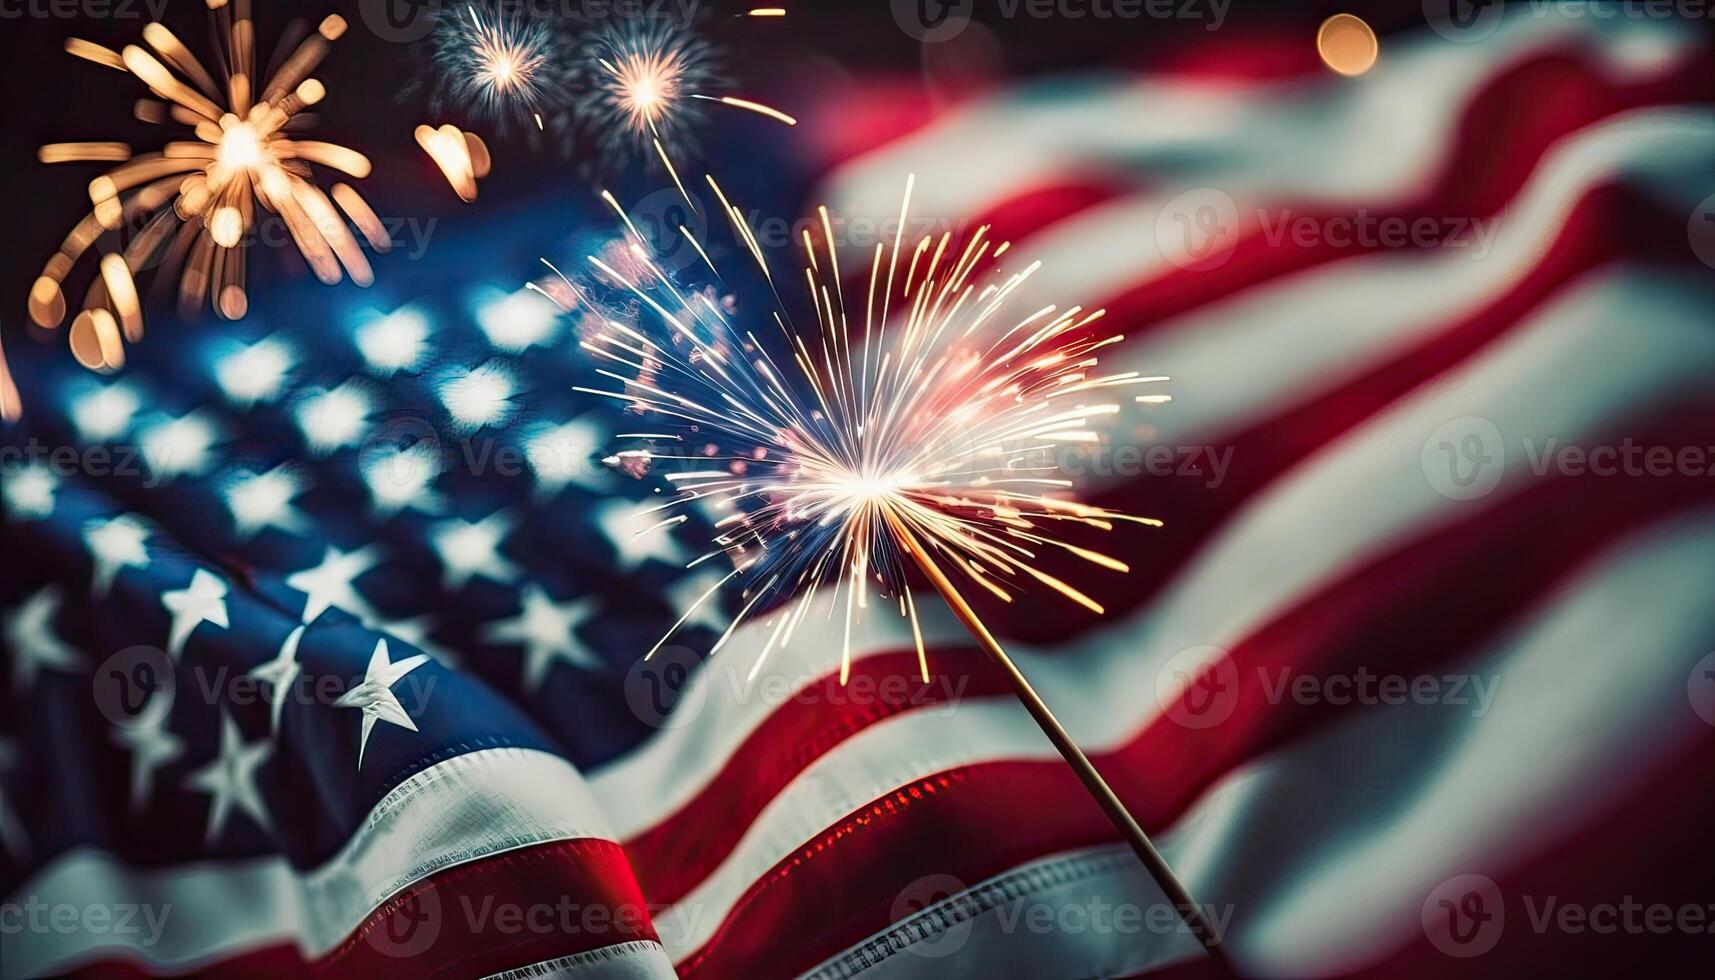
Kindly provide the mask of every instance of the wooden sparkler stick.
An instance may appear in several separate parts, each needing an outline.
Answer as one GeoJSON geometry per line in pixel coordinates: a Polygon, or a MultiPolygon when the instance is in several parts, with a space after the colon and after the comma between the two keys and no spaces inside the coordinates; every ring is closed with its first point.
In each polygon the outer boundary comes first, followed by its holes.
{"type": "Polygon", "coordinates": [[[893,531],[957,617],[1006,676],[1016,695],[1140,860],[1187,925],[1228,976],[1235,975],[1224,950],[1218,929],[1207,917],[1131,813],[1055,716],[935,561],[901,519],[889,512],[885,516],[893,531]]]}

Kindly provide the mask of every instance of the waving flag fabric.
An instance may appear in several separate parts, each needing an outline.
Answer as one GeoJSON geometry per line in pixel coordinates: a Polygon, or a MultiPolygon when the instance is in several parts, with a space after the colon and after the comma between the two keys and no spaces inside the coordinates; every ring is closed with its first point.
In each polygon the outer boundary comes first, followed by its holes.
{"type": "MultiPolygon", "coordinates": [[[[1110,360],[1174,379],[1174,395],[1087,463],[1092,498],[1162,519],[1101,595],[1105,619],[1046,616],[1037,602],[994,611],[1011,649],[1223,929],[1237,966],[1259,976],[1511,974],[1564,944],[1563,972],[1607,975],[1630,955],[1532,927],[1543,902],[1680,901],[1701,863],[1676,860],[1674,844],[1707,832],[1714,692],[1697,672],[1715,646],[1715,484],[1686,455],[1715,447],[1715,281],[1694,250],[1715,167],[1710,47],[1676,21],[1511,17],[1482,40],[1400,35],[1371,74],[1108,71],[1036,77],[933,111],[908,111],[877,85],[868,113],[913,121],[859,141],[844,132],[809,197],[842,214],[895,214],[905,174],[916,173],[916,213],[959,229],[985,224],[1043,268],[1018,302],[1104,305],[1127,338],[1110,360]]],[[[1210,970],[1163,900],[954,619],[921,602],[934,680],[918,682],[909,626],[877,617],[863,633],[849,683],[837,682],[838,623],[816,616],[753,684],[742,630],[705,661],[732,609],[700,609],[684,647],[638,658],[718,573],[698,565],[698,522],[645,534],[652,489],[599,463],[624,420],[582,395],[576,321],[531,290],[451,288],[392,307],[306,322],[284,305],[232,326],[152,337],[133,372],[98,380],[51,352],[14,352],[29,416],[4,430],[0,748],[0,974],[645,977],[1135,976],[1210,970]]],[[[453,255],[481,253],[476,239],[435,243],[453,255]]]]}

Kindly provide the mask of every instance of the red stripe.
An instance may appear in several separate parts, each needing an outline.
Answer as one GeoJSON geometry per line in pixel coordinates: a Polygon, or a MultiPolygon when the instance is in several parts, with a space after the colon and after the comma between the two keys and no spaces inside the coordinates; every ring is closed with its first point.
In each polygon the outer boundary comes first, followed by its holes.
{"type": "MultiPolygon", "coordinates": [[[[1079,213],[1119,199],[1140,189],[1140,184],[1134,176],[1093,169],[1084,174],[1061,174],[1055,183],[1027,189],[999,201],[962,229],[956,229],[955,240],[968,239],[978,227],[986,225],[990,228],[988,237],[996,243],[1015,241],[1079,213]]],[[[868,269],[854,270],[854,279],[867,287],[868,269]]]]}
{"type": "Polygon", "coordinates": [[[350,937],[315,964],[321,974],[366,980],[408,972],[413,977],[478,977],[627,942],[657,939],[648,908],[632,874],[623,849],[609,841],[585,838],[532,846],[450,868],[418,883],[376,909],[350,937]]]}
{"type": "Polygon", "coordinates": [[[1501,980],[1527,976],[1611,978],[1685,976],[1688,963],[1708,962],[1715,914],[1709,882],[1715,879],[1715,850],[1693,842],[1705,841],[1715,806],[1715,784],[1699,776],[1715,770],[1715,739],[1707,728],[1692,743],[1650,765],[1641,785],[1600,819],[1509,872],[1496,869],[1499,859],[1459,869],[1459,873],[1483,873],[1497,883],[1505,909],[1496,945],[1476,957],[1454,958],[1419,933],[1400,950],[1350,975],[1378,980],[1441,980],[1450,975],[1501,980]],[[1702,932],[1652,931],[1640,912],[1641,929],[1569,931],[1553,923],[1540,932],[1532,921],[1552,900],[1556,908],[1618,905],[1629,900],[1643,906],[1702,909],[1702,932]]]}
{"type": "MultiPolygon", "coordinates": [[[[1621,87],[1612,85],[1578,59],[1560,55],[1532,60],[1500,78],[1467,108],[1448,157],[1449,163],[1432,188],[1416,200],[1389,207],[1329,208],[1319,203],[1268,202],[1269,222],[1306,220],[1318,230],[1339,219],[1366,221],[1495,217],[1523,186],[1551,146],[1578,130],[1626,110],[1707,98],[1707,80],[1712,60],[1707,54],[1687,60],[1662,80],[1621,87]]],[[[1211,268],[1171,270],[1133,285],[1105,303],[1109,319],[1131,338],[1171,318],[1231,296],[1247,288],[1344,258],[1385,249],[1377,243],[1330,244],[1325,237],[1308,248],[1294,243],[1288,234],[1272,244],[1255,221],[1243,221],[1233,251],[1211,268]]]]}
{"type": "MultiPolygon", "coordinates": [[[[1205,729],[1186,729],[1162,717],[1121,750],[1096,759],[1141,821],[1153,830],[1166,826],[1217,777],[1261,752],[1317,729],[1353,709],[1330,705],[1269,705],[1253,667],[1291,666],[1301,675],[1349,675],[1362,665],[1376,672],[1410,675],[1457,655],[1493,634],[1627,532],[1715,497],[1705,478],[1665,478],[1636,489],[1589,477],[1547,480],[1469,520],[1436,529],[1335,583],[1232,650],[1238,696],[1231,718],[1205,729]],[[1492,594],[1474,597],[1469,583],[1479,578],[1492,586],[1492,594]]],[[[888,924],[889,901],[910,878],[937,871],[972,883],[1051,852],[1112,840],[1112,832],[1063,766],[1042,762],[996,762],[943,773],[862,809],[803,848],[752,885],[711,941],[681,965],[682,972],[724,976],[741,965],[771,974],[803,969],[888,924]],[[775,948],[768,940],[783,933],[803,938],[788,951],[775,948]]]]}
{"type": "MultiPolygon", "coordinates": [[[[1574,210],[1565,232],[1526,279],[1491,306],[1418,347],[1400,353],[1369,372],[1216,444],[1233,449],[1233,464],[1221,486],[1209,490],[1199,481],[1154,480],[1147,484],[1147,502],[1138,505],[1135,485],[1110,493],[1101,503],[1165,517],[1166,527],[1138,533],[1144,560],[1130,576],[1077,576],[1077,580],[1118,616],[1140,607],[1195,556],[1231,514],[1284,471],[1413,388],[1460,362],[1503,334],[1557,290],[1606,257],[1617,241],[1648,240],[1660,226],[1642,218],[1644,203],[1616,190],[1601,193],[1574,210]]],[[[852,701],[830,672],[802,696],[778,707],[737,749],[698,795],[669,817],[629,842],[649,895],[674,902],[725,859],[754,818],[794,777],[838,744],[872,724],[914,708],[941,706],[944,685],[912,686],[856,711],[829,708],[852,701]]],[[[1096,617],[1041,617],[1037,612],[987,603],[983,614],[1008,635],[1040,642],[1065,637],[1068,627],[1090,628],[1102,623],[1096,617]]],[[[936,649],[932,665],[938,677],[968,679],[965,697],[1005,695],[1009,689],[977,650],[936,649]]],[[[913,677],[916,671],[915,654],[900,653],[866,658],[853,666],[855,682],[883,692],[890,678],[913,677]]]]}

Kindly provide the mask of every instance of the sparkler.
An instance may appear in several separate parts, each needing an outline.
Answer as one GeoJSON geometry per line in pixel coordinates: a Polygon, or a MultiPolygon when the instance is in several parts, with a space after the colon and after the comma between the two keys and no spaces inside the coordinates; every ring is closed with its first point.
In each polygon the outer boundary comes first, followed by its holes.
{"type": "MultiPolygon", "coordinates": [[[[576,389],[613,399],[652,422],[608,463],[635,475],[662,463],[671,492],[646,534],[683,522],[690,506],[713,512],[716,532],[710,548],[691,565],[725,555],[733,569],[689,606],[646,659],[728,583],[742,584],[743,607],[709,653],[719,653],[742,623],[755,621],[764,640],[747,679],[754,679],[772,651],[788,645],[819,590],[832,589],[832,608],[845,610],[840,680],[850,677],[852,629],[873,602],[909,620],[923,681],[930,670],[908,577],[913,568],[927,578],[1009,680],[1014,691],[1214,956],[1220,957],[1219,936],[1133,817],[1048,708],[964,596],[973,587],[1004,601],[1037,585],[1100,614],[1100,603],[1040,565],[1055,551],[1115,573],[1129,570],[1120,559],[1075,544],[1061,529],[1111,530],[1123,523],[1158,525],[1156,521],[1074,501],[1054,462],[1057,448],[1100,440],[1093,424],[1122,410],[1114,395],[1167,380],[1133,371],[1102,373],[1097,352],[1123,339],[1101,329],[1102,311],[1046,306],[1018,319],[1007,316],[1039,262],[1009,275],[988,274],[1010,243],[991,240],[986,225],[961,246],[949,233],[904,240],[913,179],[906,186],[896,234],[867,256],[868,290],[848,303],[829,211],[819,208],[820,240],[803,232],[803,289],[818,323],[807,338],[782,310],[774,315],[778,355],[707,291],[681,289],[662,267],[629,216],[611,195],[603,195],[620,217],[634,261],[621,266],[592,254],[589,274],[559,275],[553,290],[592,310],[634,306],[643,318],[635,325],[610,317],[580,342],[616,387],[576,389]]],[[[751,228],[711,177],[710,185],[737,239],[779,297],[779,286],[751,228]]],[[[705,245],[681,225],[677,232],[719,278],[705,245]]],[[[1133,400],[1154,405],[1166,396],[1144,393],[1133,400]]]]}
{"type": "MultiPolygon", "coordinates": [[[[709,106],[722,105],[757,113],[793,127],[796,119],[767,105],[721,93],[731,85],[719,69],[719,58],[713,45],[700,34],[667,19],[627,19],[595,36],[589,44],[584,61],[595,70],[590,96],[579,101],[586,129],[596,135],[609,158],[625,161],[641,150],[646,159],[651,150],[689,202],[672,159],[693,148],[696,130],[704,123],[709,106]]],[[[777,8],[757,8],[748,17],[779,17],[785,12],[777,8]]]]}
{"type": "Polygon", "coordinates": [[[258,80],[249,0],[206,0],[220,49],[215,76],[163,25],[151,22],[142,32],[145,47],[130,44],[119,52],[74,37],[65,44],[70,54],[135,75],[157,98],[138,101],[135,114],[145,122],[188,126],[195,138],[165,143],[160,151],[136,154],[120,143],[68,143],[43,146],[39,155],[42,162],[105,161],[120,164],[88,186],[94,210],[73,228],[31,289],[28,306],[32,321],[45,328],[59,328],[67,312],[64,280],[103,234],[127,226],[138,230],[122,251],[105,254],[68,336],[74,354],[87,368],[111,370],[123,365],[123,344],[141,339],[144,321],[134,275],[158,264],[178,269],[180,310],[191,315],[207,302],[225,319],[240,319],[247,313],[247,236],[258,226],[258,207],[279,215],[315,276],[327,285],[346,275],[363,287],[374,281],[369,261],[345,222],[348,218],[378,252],[391,245],[379,218],[354,188],[340,182],[323,191],[310,168],[316,164],[359,179],[370,173],[370,161],[350,148],[296,137],[312,118],[302,111],[325,98],[325,86],[311,75],[348,26],[341,16],[328,16],[293,48],[283,42],[273,75],[258,80]]]}
{"type": "Polygon", "coordinates": [[[508,10],[505,4],[466,3],[443,12],[431,40],[435,88],[430,107],[439,113],[449,102],[483,119],[494,121],[503,128],[526,119],[538,130],[546,129],[545,115],[557,115],[570,88],[569,67],[573,62],[564,33],[554,20],[508,10]]]}

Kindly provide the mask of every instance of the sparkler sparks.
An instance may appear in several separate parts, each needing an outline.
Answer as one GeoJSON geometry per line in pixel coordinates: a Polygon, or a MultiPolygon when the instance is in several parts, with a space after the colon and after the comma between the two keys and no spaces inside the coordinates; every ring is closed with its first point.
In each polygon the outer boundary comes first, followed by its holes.
{"type": "MultiPolygon", "coordinates": [[[[680,290],[653,259],[643,236],[610,194],[644,274],[627,274],[596,255],[589,258],[595,283],[645,312],[637,327],[610,318],[580,345],[608,366],[597,371],[619,387],[577,389],[617,400],[661,426],[609,460],[617,470],[639,475],[663,459],[679,464],[662,474],[673,492],[650,513],[653,534],[685,521],[692,506],[715,514],[713,546],[689,565],[726,555],[733,569],[694,600],[645,660],[730,581],[740,580],[745,603],[709,653],[718,654],[742,623],[755,619],[765,638],[748,675],[754,679],[772,650],[788,645],[817,593],[832,588],[831,609],[845,608],[840,682],[850,678],[852,629],[875,593],[910,622],[923,681],[930,671],[907,572],[920,570],[1008,681],[1013,691],[1220,966],[1225,964],[1219,934],[1122,802],[991,633],[961,589],[976,586],[1009,603],[1023,589],[1041,585],[1099,614],[1100,603],[1042,566],[1051,552],[1062,552],[1109,571],[1127,572],[1124,561],[1076,544],[1064,530],[1159,522],[1073,501],[1054,461],[1059,447],[1100,441],[1093,424],[1122,410],[1104,396],[1167,378],[1098,370],[1098,351],[1122,339],[1101,329],[1102,311],[1046,306],[1018,318],[1021,288],[1039,264],[1008,275],[989,272],[1008,247],[982,229],[961,245],[948,233],[903,241],[913,181],[908,180],[895,237],[868,255],[868,289],[849,303],[829,212],[819,209],[821,240],[804,232],[803,286],[818,323],[808,338],[777,311],[781,358],[704,291],[680,290]]],[[[741,250],[750,254],[779,299],[779,286],[745,217],[709,179],[741,250]]],[[[584,307],[605,308],[569,277],[559,279],[584,307]]],[[[678,230],[717,274],[706,247],[681,225],[678,230]]]]}
{"type": "Polygon", "coordinates": [[[435,90],[430,105],[436,113],[452,105],[482,119],[495,122],[503,128],[526,121],[537,130],[545,130],[548,118],[557,115],[569,90],[569,66],[572,62],[563,30],[550,18],[509,10],[506,4],[466,3],[448,9],[438,18],[431,42],[435,90]]]}
{"type": "MultiPolygon", "coordinates": [[[[927,561],[1006,602],[1026,586],[1043,586],[1099,614],[1101,606],[1078,588],[1042,568],[1044,552],[1064,552],[1109,571],[1127,571],[1125,562],[1075,544],[1058,531],[1070,525],[1107,530],[1122,522],[1158,523],[1068,499],[1071,484],[1056,473],[1056,450],[1099,440],[1093,424],[1122,410],[1118,403],[1099,400],[1120,388],[1166,381],[1134,372],[1100,373],[1097,352],[1121,339],[1100,330],[1101,310],[1045,307],[1015,321],[1002,318],[1037,265],[989,280],[984,271],[1005,248],[982,229],[961,245],[948,233],[907,243],[900,234],[867,257],[869,288],[848,305],[828,211],[820,210],[821,243],[805,234],[802,287],[816,312],[817,330],[806,338],[780,313],[773,318],[790,355],[781,358],[705,292],[681,291],[651,257],[647,244],[618,203],[606,196],[625,224],[633,253],[647,271],[640,277],[592,255],[593,286],[564,282],[576,292],[613,288],[654,316],[655,329],[612,321],[582,342],[618,389],[586,388],[674,426],[671,440],[648,435],[610,461],[631,473],[667,460],[673,494],[656,509],[664,526],[690,504],[719,514],[713,547],[698,562],[726,553],[746,603],[716,648],[750,617],[772,621],[752,677],[773,649],[788,644],[818,588],[830,585],[844,602],[846,639],[840,677],[849,675],[851,629],[877,592],[911,621],[924,680],[929,670],[906,577],[909,563],[927,561]]],[[[768,264],[745,221],[710,180],[740,244],[774,284],[768,264]]]]}
{"type": "Polygon", "coordinates": [[[343,18],[331,15],[290,52],[282,48],[273,76],[258,80],[249,0],[206,0],[220,48],[216,76],[165,26],[153,22],[143,29],[143,46],[127,45],[120,53],[80,39],[67,40],[68,53],[133,74],[158,98],[139,100],[136,113],[143,121],[188,127],[195,138],[165,143],[160,151],[134,154],[122,143],[70,143],[41,147],[42,162],[105,161],[121,164],[89,184],[93,211],[73,228],[31,289],[28,307],[32,321],[45,328],[59,328],[68,310],[63,285],[80,259],[107,233],[127,227],[136,231],[122,251],[105,254],[68,336],[75,357],[87,367],[109,371],[123,364],[123,343],[141,340],[144,321],[134,275],[157,265],[179,270],[180,310],[191,315],[208,301],[221,317],[238,320],[248,312],[246,240],[260,222],[259,208],[279,215],[311,270],[323,283],[336,284],[345,276],[366,287],[374,280],[369,261],[346,223],[348,219],[376,251],[387,251],[391,242],[374,212],[348,184],[336,183],[329,193],[316,184],[312,164],[362,179],[370,173],[370,161],[350,148],[296,137],[312,120],[305,110],[325,98],[325,86],[311,75],[348,26],[343,18]]]}

